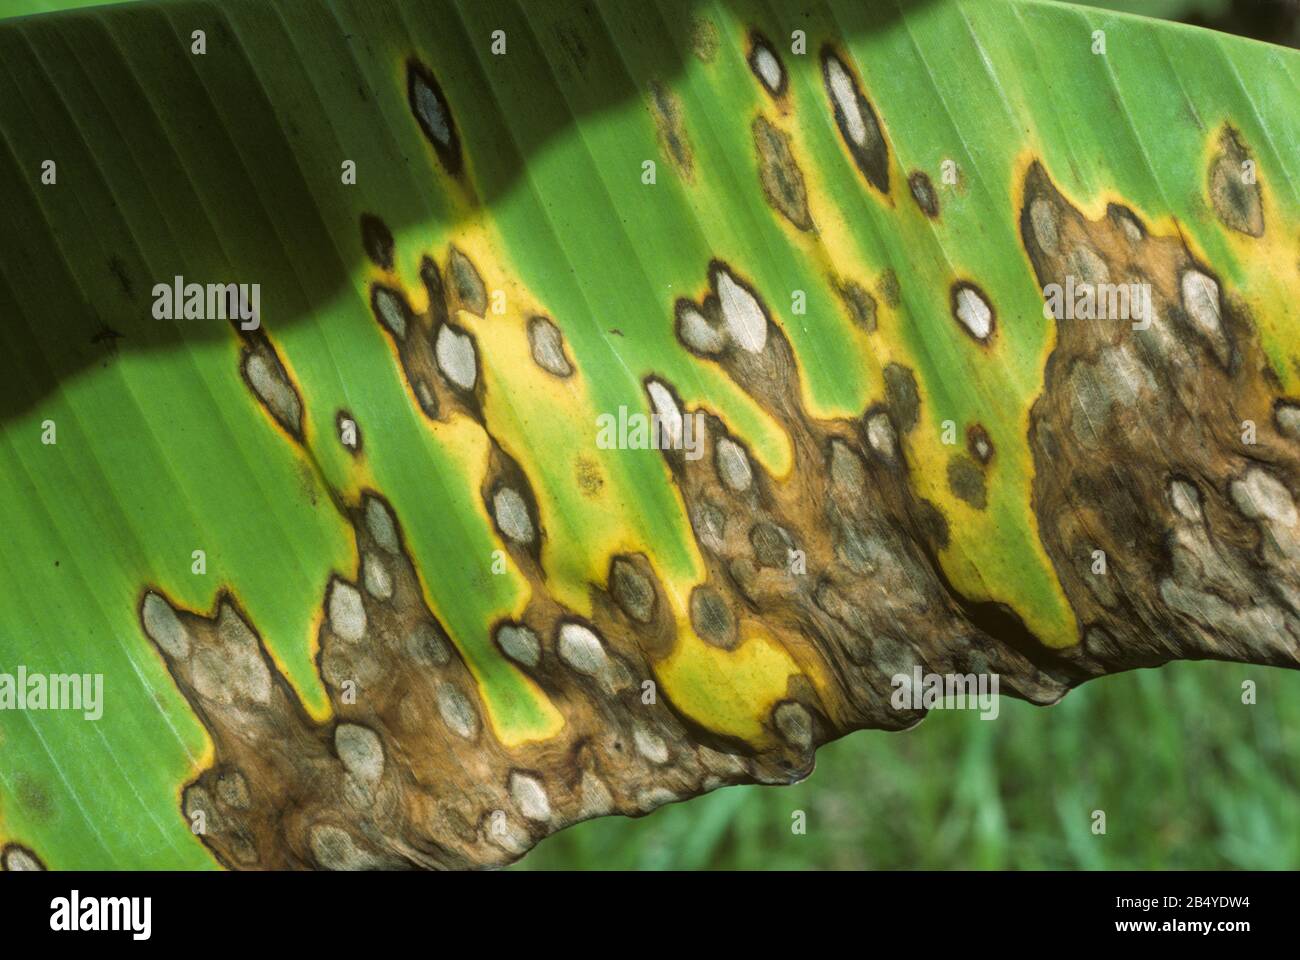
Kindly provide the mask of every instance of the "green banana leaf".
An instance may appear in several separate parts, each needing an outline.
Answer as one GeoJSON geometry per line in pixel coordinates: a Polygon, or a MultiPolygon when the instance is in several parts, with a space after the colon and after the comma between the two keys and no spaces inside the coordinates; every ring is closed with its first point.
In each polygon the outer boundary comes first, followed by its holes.
{"type": "Polygon", "coordinates": [[[1300,488],[1297,54],[1193,28],[1038,0],[838,3],[226,1],[122,4],[0,21],[1,368],[0,671],[13,677],[13,708],[0,709],[0,837],[7,863],[69,868],[478,866],[508,862],[561,826],[606,813],[638,814],[734,782],[786,783],[809,774],[816,746],[856,728],[913,726],[933,704],[897,695],[926,674],[1001,677],[1002,691],[1046,704],[1095,675],[1187,657],[1297,665],[1300,540],[1292,492],[1300,488]],[[1052,319],[1043,312],[1049,286],[1075,276],[1152,290],[1146,318],[1052,319]],[[27,702],[28,677],[79,677],[80,709],[27,702]],[[216,284],[258,284],[256,322],[217,316],[216,284]],[[654,412],[666,423],[656,450],[637,425],[654,412]]]}

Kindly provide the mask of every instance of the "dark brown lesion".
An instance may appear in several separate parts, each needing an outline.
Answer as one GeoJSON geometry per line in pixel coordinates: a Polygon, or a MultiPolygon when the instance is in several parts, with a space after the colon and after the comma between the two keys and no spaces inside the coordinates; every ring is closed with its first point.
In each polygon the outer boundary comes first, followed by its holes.
{"type": "Polygon", "coordinates": [[[478,345],[475,336],[452,319],[461,310],[483,317],[487,309],[487,291],[476,265],[454,244],[448,248],[442,269],[431,256],[423,256],[419,273],[427,295],[427,309],[417,314],[402,291],[379,280],[370,286],[370,306],[372,314],[394,344],[405,379],[419,409],[432,421],[446,421],[461,413],[483,424],[482,408],[484,385],[478,345]]]}
{"type": "Polygon", "coordinates": [[[448,102],[438,81],[431,70],[421,62],[413,59],[407,63],[407,80],[408,104],[426,138],[433,147],[442,164],[453,177],[460,177],[463,172],[464,162],[458,129],[448,102]]]}
{"type": "Polygon", "coordinates": [[[394,264],[394,239],[390,230],[380,217],[367,213],[363,213],[360,222],[363,248],[368,259],[375,265],[386,271],[392,271],[394,264]]]}
{"type": "Polygon", "coordinates": [[[649,83],[649,104],[662,150],[673,166],[687,182],[694,179],[694,158],[679,99],[665,83],[656,80],[649,83]]]}
{"type": "Polygon", "coordinates": [[[950,456],[947,467],[947,478],[949,488],[953,494],[977,510],[984,510],[987,505],[987,491],[985,478],[982,466],[977,460],[965,453],[958,453],[950,456]]]}
{"type": "Polygon", "coordinates": [[[875,297],[863,286],[851,278],[831,277],[831,285],[854,324],[868,333],[873,332],[877,329],[877,303],[875,297]]]}
{"type": "Polygon", "coordinates": [[[844,142],[858,168],[872,186],[882,194],[888,195],[890,183],[889,166],[889,150],[879,117],[871,103],[863,93],[863,85],[847,61],[830,44],[822,47],[821,58],[824,85],[833,110],[834,117],[844,142]],[[852,115],[837,97],[837,82],[847,85],[856,113],[852,115]],[[862,127],[860,136],[856,135],[855,119],[860,119],[862,127]]]}
{"type": "Polygon", "coordinates": [[[1225,124],[1220,132],[1217,151],[1210,164],[1207,180],[1208,190],[1212,205],[1220,221],[1237,232],[1256,238],[1263,237],[1265,227],[1261,192],[1254,160],[1250,155],[1241,135],[1234,127],[1225,124]]]}
{"type": "Polygon", "coordinates": [[[274,663],[261,638],[233,595],[223,591],[208,615],[186,610],[154,587],[144,591],[139,608],[141,624],[213,741],[213,761],[182,792],[185,820],[224,866],[242,869],[458,868],[501,864],[517,858],[543,836],[582,819],[612,813],[632,815],[730,783],[790,779],[781,746],[765,751],[709,733],[681,714],[654,681],[653,663],[672,653],[677,629],[665,591],[650,561],[640,553],[612,558],[608,584],[592,584],[592,614],[584,618],[550,598],[541,567],[526,555],[520,571],[530,582],[532,599],[520,618],[493,624],[489,632],[502,655],[531,678],[563,717],[563,728],[553,738],[507,747],[497,738],[476,678],[438,618],[429,610],[398,519],[385,498],[365,490],[356,504],[342,507],[356,537],[356,573],[331,578],[322,600],[316,664],[329,701],[328,720],[314,720],[274,663]]]}
{"type": "Polygon", "coordinates": [[[996,452],[991,438],[983,425],[977,423],[970,425],[967,429],[967,451],[980,463],[986,465],[991,462],[996,452]]]}
{"type": "MultiPolygon", "coordinates": [[[[697,633],[730,642],[726,613],[763,624],[810,674],[830,677],[826,687],[801,689],[790,698],[808,719],[803,726],[790,720],[794,706],[784,708],[787,729],[807,729],[810,747],[862,725],[895,729],[913,724],[920,715],[896,710],[889,703],[893,677],[919,664],[934,672],[998,672],[1007,689],[1042,703],[1057,699],[1074,678],[1066,665],[1030,638],[1032,659],[998,634],[1015,616],[993,617],[955,592],[938,567],[937,555],[947,542],[946,525],[936,509],[914,493],[899,432],[916,428],[920,402],[912,372],[896,364],[886,369],[887,401],[854,421],[817,419],[805,410],[793,350],[764,303],[768,326],[763,349],[755,352],[732,340],[700,355],[717,364],[778,422],[790,439],[795,460],[788,476],[773,479],[720,418],[706,410],[689,410],[673,395],[683,415],[704,414],[704,456],[693,461],[676,449],[663,450],[708,569],[701,600],[691,599],[697,633]],[[736,467],[737,448],[744,457],[745,468],[736,467]],[[713,600],[711,617],[703,598],[713,600]]],[[[710,269],[712,295],[716,294],[719,272],[735,268],[717,263],[710,269]]],[[[714,308],[706,298],[700,312],[710,315],[714,308]]]]}
{"type": "Polygon", "coordinates": [[[759,178],[765,196],[770,206],[800,231],[813,231],[814,225],[809,209],[806,186],[792,149],[790,137],[760,114],[754,120],[752,130],[758,161],[759,178]]]}
{"type": "Polygon", "coordinates": [[[940,213],[940,205],[938,195],[930,178],[924,171],[916,170],[909,175],[908,182],[911,194],[917,205],[928,218],[937,219],[940,213]]]}
{"type": "Polygon", "coordinates": [[[1027,170],[1020,222],[1022,239],[1040,285],[1065,284],[1067,279],[1147,286],[1153,308],[1148,318],[1054,320],[1057,344],[1046,367],[1044,391],[1032,408],[1029,440],[1035,459],[1033,500],[1044,545],[1081,626],[1084,643],[1072,659],[1093,674],[1193,656],[1295,666],[1300,658],[1300,551],[1295,550],[1294,491],[1300,488],[1300,445],[1276,422],[1277,389],[1248,309],[1218,275],[1189,252],[1180,234],[1155,234],[1135,212],[1114,203],[1096,222],[1086,219],[1056,188],[1040,163],[1027,170]],[[1256,443],[1243,439],[1243,421],[1255,422],[1256,443]]]}

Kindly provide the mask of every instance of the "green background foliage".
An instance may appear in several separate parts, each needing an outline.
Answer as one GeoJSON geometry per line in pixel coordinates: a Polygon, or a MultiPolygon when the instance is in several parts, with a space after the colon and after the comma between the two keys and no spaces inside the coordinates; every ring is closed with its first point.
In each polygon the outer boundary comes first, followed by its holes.
{"type": "Polygon", "coordinates": [[[999,718],[985,721],[972,711],[933,712],[919,727],[905,733],[859,732],[819,749],[813,776],[792,787],[734,786],[684,804],[671,804],[638,821],[610,817],[578,825],[544,841],[513,869],[1193,869],[1297,869],[1300,854],[1300,674],[1228,664],[1187,662],[1094,680],[1049,709],[1003,698],[999,718]],[[1091,813],[1099,808],[1107,813],[1106,836],[1093,835],[1091,813]],[[807,834],[792,835],[791,816],[796,809],[807,813],[807,834]],[[1256,681],[1258,703],[1243,705],[1241,684],[1256,681]]]}

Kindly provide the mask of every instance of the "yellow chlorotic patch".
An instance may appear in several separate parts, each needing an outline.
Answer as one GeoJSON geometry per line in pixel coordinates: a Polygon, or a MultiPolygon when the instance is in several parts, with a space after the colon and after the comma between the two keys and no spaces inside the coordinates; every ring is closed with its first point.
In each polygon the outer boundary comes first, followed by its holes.
{"type": "Polygon", "coordinates": [[[655,672],[665,694],[678,709],[702,726],[721,734],[742,739],[758,747],[770,737],[763,727],[763,721],[778,702],[786,697],[790,677],[799,674],[799,668],[788,652],[752,621],[742,624],[741,644],[731,652],[705,643],[679,621],[678,644],[671,655],[656,665],[655,672]]]}

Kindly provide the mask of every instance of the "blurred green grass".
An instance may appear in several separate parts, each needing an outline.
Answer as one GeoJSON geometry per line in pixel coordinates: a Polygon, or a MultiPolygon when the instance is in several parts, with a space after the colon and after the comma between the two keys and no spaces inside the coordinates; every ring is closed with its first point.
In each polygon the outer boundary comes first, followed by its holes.
{"type": "Polygon", "coordinates": [[[812,777],[791,787],[733,787],[635,819],[606,818],[578,825],[545,841],[512,869],[1297,869],[1300,854],[1300,672],[1202,662],[1175,664],[1092,681],[1048,709],[1003,697],[998,719],[984,721],[973,711],[934,711],[919,727],[904,733],[862,731],[822,748],[812,777]],[[806,812],[807,834],[792,834],[792,811],[806,812]],[[1093,835],[1091,813],[1106,812],[1107,834],[1093,835]],[[1255,681],[1257,704],[1242,704],[1244,680],[1255,681]]]}

